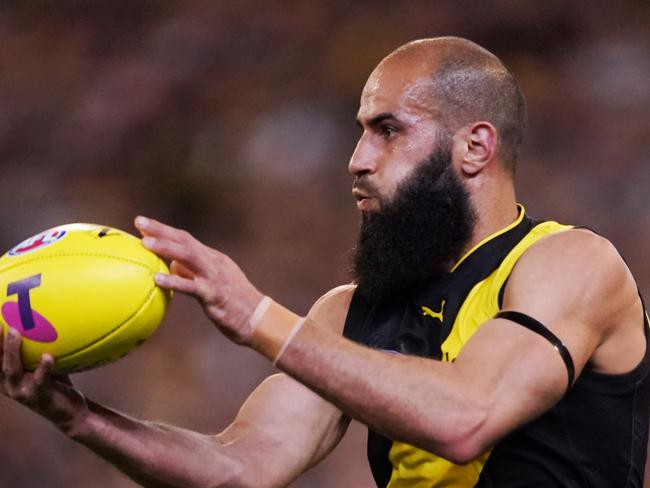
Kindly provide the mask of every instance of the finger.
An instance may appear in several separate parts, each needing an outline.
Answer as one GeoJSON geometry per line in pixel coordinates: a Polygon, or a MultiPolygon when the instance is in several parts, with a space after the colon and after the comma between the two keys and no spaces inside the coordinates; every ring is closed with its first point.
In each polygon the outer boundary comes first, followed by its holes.
{"type": "Polygon", "coordinates": [[[183,240],[183,239],[190,234],[186,231],[173,227],[158,221],[157,220],[142,216],[137,216],[134,221],[135,226],[144,236],[152,236],[160,238],[164,238],[178,242],[183,240]]]}
{"type": "Polygon", "coordinates": [[[158,238],[151,236],[147,236],[142,239],[144,247],[161,256],[179,262],[192,273],[198,272],[203,266],[203,260],[200,252],[202,247],[199,242],[195,240],[190,236],[183,242],[179,242],[163,238],[158,238]]]}
{"type": "Polygon", "coordinates": [[[35,388],[36,386],[37,391],[41,389],[45,386],[49,384],[54,365],[54,359],[51,355],[47,354],[43,354],[40,361],[39,365],[34,373],[33,377],[33,381],[35,388]]]}
{"type": "MultiPolygon", "coordinates": [[[[1,367],[1,363],[3,356],[3,348],[4,336],[6,335],[3,327],[0,327],[0,365],[1,367]]],[[[8,394],[4,386],[4,375],[2,372],[2,368],[0,367],[0,393],[4,394],[8,394]]]]}
{"type": "MultiPolygon", "coordinates": [[[[2,361],[3,355],[3,349],[4,351],[3,345],[5,333],[4,327],[0,327],[0,360],[1,362],[2,361]]],[[[5,379],[3,375],[1,367],[0,369],[0,382],[1,382],[5,379]]],[[[2,363],[0,362],[0,366],[2,363]]]]}
{"type": "Polygon", "coordinates": [[[15,328],[9,328],[5,334],[3,343],[4,351],[2,358],[2,371],[6,381],[13,386],[17,385],[20,381],[22,377],[23,371],[22,363],[20,355],[21,337],[20,333],[15,328]]]}
{"type": "Polygon", "coordinates": [[[170,263],[170,269],[171,273],[188,279],[195,279],[195,274],[184,265],[178,261],[175,260],[170,263]]]}
{"type": "Polygon", "coordinates": [[[182,276],[160,273],[155,274],[155,280],[157,285],[163,288],[180,292],[189,295],[198,296],[197,291],[198,291],[197,287],[196,280],[180,277],[182,276]]]}

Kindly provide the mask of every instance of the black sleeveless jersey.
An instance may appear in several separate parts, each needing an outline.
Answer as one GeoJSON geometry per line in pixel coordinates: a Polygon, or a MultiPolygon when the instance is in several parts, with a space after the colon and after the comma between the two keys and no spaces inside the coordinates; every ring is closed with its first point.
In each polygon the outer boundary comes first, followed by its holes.
{"type": "MultiPolygon", "coordinates": [[[[585,368],[574,384],[556,405],[540,417],[512,432],[491,450],[466,465],[457,465],[436,455],[407,444],[390,440],[370,431],[368,439],[368,458],[378,487],[399,488],[463,487],[502,488],[534,487],[545,488],[642,488],[647,444],[650,406],[650,347],[646,347],[645,357],[633,371],[620,375],[603,375],[585,368]]],[[[459,261],[449,274],[402,294],[371,301],[365,298],[361,289],[355,291],[346,320],[344,335],[352,340],[377,349],[421,356],[443,361],[453,361],[465,343],[480,326],[498,313],[505,283],[517,260],[527,248],[543,236],[570,228],[553,222],[534,222],[526,217],[522,207],[519,219],[513,224],[484,240],[459,261]]],[[[644,326],[647,341],[650,322],[646,313],[644,326]]]]}

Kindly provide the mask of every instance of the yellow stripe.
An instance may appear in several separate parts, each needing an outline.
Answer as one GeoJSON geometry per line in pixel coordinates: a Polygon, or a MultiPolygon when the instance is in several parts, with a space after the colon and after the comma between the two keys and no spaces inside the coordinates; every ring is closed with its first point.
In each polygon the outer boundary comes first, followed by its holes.
{"type": "Polygon", "coordinates": [[[517,207],[520,209],[519,216],[513,223],[506,227],[487,237],[477,244],[469,251],[455,264],[451,270],[453,273],[458,267],[463,262],[475,251],[489,241],[505,233],[518,225],[522,221],[525,216],[525,209],[522,204],[517,204],[517,207]]]}

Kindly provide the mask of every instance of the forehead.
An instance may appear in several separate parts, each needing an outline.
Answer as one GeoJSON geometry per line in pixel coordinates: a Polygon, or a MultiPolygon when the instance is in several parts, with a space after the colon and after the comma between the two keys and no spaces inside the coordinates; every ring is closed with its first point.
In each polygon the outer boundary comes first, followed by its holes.
{"type": "Polygon", "coordinates": [[[438,118],[438,108],[432,93],[432,74],[420,69],[415,69],[401,64],[390,64],[386,65],[380,64],[370,76],[362,92],[358,116],[361,121],[372,118],[380,113],[390,113],[399,118],[438,118]]]}

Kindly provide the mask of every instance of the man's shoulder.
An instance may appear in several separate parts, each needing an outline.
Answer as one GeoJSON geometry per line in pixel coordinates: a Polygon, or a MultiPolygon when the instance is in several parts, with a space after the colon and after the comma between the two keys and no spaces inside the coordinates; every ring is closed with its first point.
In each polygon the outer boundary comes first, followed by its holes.
{"type": "Polygon", "coordinates": [[[525,302],[538,302],[551,307],[581,309],[605,320],[638,298],[636,285],[629,269],[620,254],[610,241],[588,229],[580,228],[572,228],[544,236],[528,248],[519,259],[512,272],[506,295],[512,300],[519,301],[525,296],[525,302]]]}
{"type": "Polygon", "coordinates": [[[333,288],[319,298],[309,310],[308,317],[317,325],[342,334],[345,321],[350,304],[356,288],[356,284],[346,284],[333,288]]]}
{"type": "Polygon", "coordinates": [[[607,239],[586,228],[576,228],[570,227],[563,230],[545,235],[532,244],[520,258],[520,263],[548,267],[549,271],[559,267],[567,271],[573,270],[578,271],[583,270],[592,273],[602,272],[609,273],[613,271],[627,269],[626,265],[615,246],[607,239]]]}

